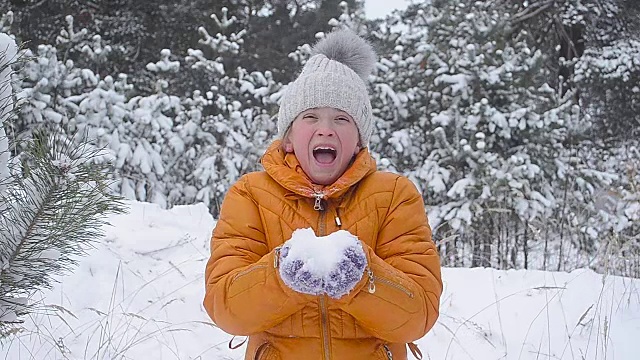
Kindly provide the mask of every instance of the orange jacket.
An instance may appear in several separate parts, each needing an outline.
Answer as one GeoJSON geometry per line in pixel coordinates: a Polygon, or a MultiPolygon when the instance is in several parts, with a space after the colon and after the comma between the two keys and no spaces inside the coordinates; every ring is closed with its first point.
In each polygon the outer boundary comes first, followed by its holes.
{"type": "Polygon", "coordinates": [[[332,185],[322,188],[310,183],[293,154],[285,154],[279,141],[274,141],[261,160],[266,171],[246,174],[230,189],[223,202],[220,216],[211,239],[211,256],[205,269],[206,293],[203,305],[216,325],[230,334],[250,336],[245,359],[343,359],[354,360],[387,359],[390,350],[394,360],[407,359],[406,344],[424,336],[436,322],[442,288],[439,258],[433,242],[421,195],[409,180],[398,175],[377,171],[375,161],[366,149],[362,149],[344,175],[332,185]],[[312,227],[319,237],[341,229],[348,230],[362,241],[368,260],[369,270],[351,293],[338,300],[295,292],[286,286],[278,276],[277,248],[289,239],[295,229],[312,227]]]}

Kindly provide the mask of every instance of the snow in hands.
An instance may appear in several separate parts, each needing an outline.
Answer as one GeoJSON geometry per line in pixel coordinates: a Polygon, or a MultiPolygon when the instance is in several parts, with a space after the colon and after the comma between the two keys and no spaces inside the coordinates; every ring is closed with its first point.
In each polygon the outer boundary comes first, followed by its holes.
{"type": "Polygon", "coordinates": [[[291,239],[286,242],[279,251],[279,272],[284,283],[295,291],[308,294],[317,295],[324,293],[333,298],[337,299],[351,292],[362,277],[367,264],[366,256],[358,238],[344,229],[318,238],[311,228],[298,229],[293,232],[291,239]]]}

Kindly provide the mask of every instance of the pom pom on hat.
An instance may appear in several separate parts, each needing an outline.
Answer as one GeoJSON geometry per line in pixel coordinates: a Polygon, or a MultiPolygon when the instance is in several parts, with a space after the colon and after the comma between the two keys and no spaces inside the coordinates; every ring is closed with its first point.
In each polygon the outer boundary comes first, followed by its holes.
{"type": "Polygon", "coordinates": [[[337,61],[345,65],[351,69],[365,81],[374,69],[376,60],[376,55],[371,45],[351,31],[343,30],[330,33],[316,44],[312,49],[312,55],[322,54],[329,59],[337,61]]]}
{"type": "Polygon", "coordinates": [[[339,30],[331,33],[317,43],[312,49],[312,56],[305,65],[298,78],[287,86],[280,102],[278,117],[278,131],[281,138],[291,124],[301,112],[311,108],[332,107],[344,111],[353,117],[359,131],[361,146],[368,146],[369,141],[373,128],[371,105],[365,80],[375,67],[376,55],[372,47],[365,40],[349,30],[339,30]]]}

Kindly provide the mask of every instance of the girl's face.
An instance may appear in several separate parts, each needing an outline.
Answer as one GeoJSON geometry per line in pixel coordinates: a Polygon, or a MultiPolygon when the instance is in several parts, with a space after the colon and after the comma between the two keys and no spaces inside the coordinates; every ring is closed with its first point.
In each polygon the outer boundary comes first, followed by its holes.
{"type": "Polygon", "coordinates": [[[353,156],[359,152],[359,135],[357,127],[353,118],[345,112],[334,108],[324,107],[309,109],[300,113],[293,122],[283,141],[285,151],[294,153],[303,170],[313,183],[321,185],[330,185],[342,175],[349,166],[353,156]]]}

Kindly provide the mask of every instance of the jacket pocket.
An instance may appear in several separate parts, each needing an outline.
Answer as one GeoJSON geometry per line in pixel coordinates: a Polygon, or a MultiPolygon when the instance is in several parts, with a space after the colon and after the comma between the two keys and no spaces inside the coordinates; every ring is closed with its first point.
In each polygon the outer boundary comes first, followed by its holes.
{"type": "Polygon", "coordinates": [[[237,280],[257,270],[263,269],[267,267],[266,266],[261,264],[259,265],[254,265],[238,273],[232,278],[231,283],[232,284],[237,280]]]}
{"type": "Polygon", "coordinates": [[[403,293],[410,298],[414,298],[414,294],[408,289],[400,284],[385,278],[377,276],[374,276],[374,281],[385,285],[393,288],[403,293]]]}
{"type": "Polygon", "coordinates": [[[227,294],[230,299],[244,292],[249,290],[256,285],[260,283],[264,283],[264,276],[266,265],[262,264],[257,264],[245,269],[234,275],[229,284],[228,294],[227,294]]]}
{"type": "Polygon", "coordinates": [[[270,342],[265,342],[258,347],[255,354],[254,359],[257,360],[280,360],[281,358],[279,354],[270,342]]]}

